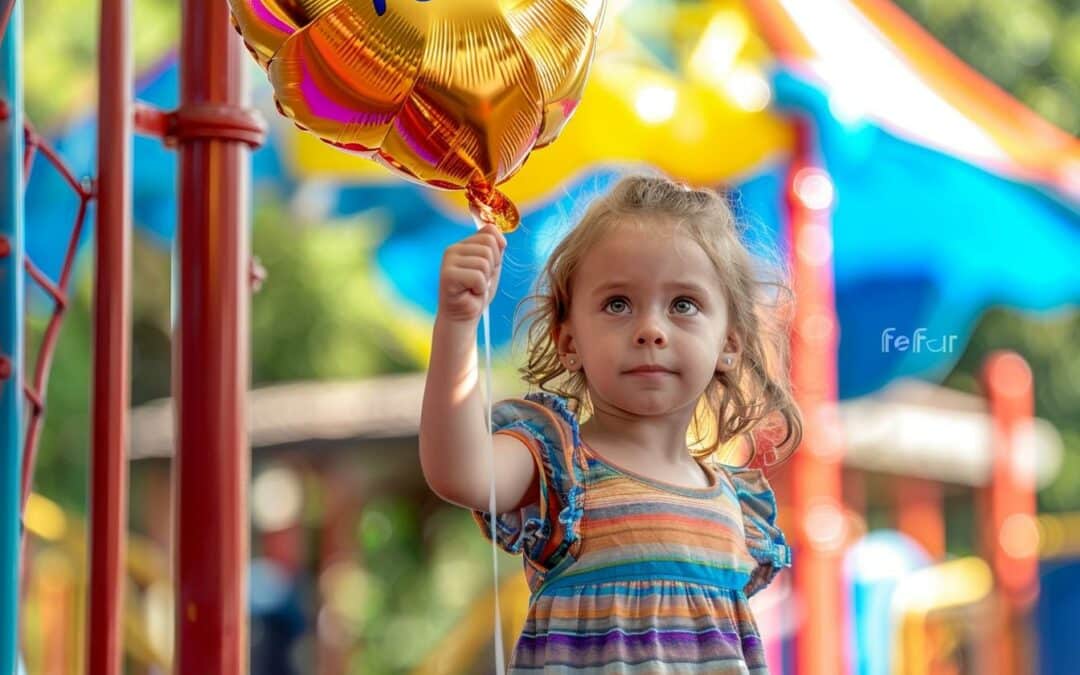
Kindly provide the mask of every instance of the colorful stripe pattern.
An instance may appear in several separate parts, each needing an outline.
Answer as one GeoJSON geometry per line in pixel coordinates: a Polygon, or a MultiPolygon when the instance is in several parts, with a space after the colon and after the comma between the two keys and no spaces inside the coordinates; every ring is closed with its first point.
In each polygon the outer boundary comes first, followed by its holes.
{"type": "MultiPolygon", "coordinates": [[[[747,600],[791,562],[791,552],[776,524],[776,502],[770,486],[759,470],[701,464],[710,478],[710,488],[694,488],[660,482],[616,466],[581,441],[576,420],[564,399],[544,392],[498,402],[492,415],[495,432],[515,436],[528,447],[541,471],[539,503],[496,518],[497,545],[512,553],[521,553],[532,596],[526,622],[511,659],[511,672],[578,673],[582,672],[768,674],[759,632],[747,600]]],[[[474,516],[486,536],[490,531],[490,515],[476,510],[474,516]]]]}

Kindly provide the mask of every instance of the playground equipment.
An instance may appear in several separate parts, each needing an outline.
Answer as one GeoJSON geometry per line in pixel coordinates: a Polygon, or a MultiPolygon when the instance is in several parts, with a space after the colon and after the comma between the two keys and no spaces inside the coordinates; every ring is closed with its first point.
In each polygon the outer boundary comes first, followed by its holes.
{"type": "MultiPolygon", "coordinates": [[[[175,381],[181,425],[178,462],[177,579],[177,667],[179,672],[242,672],[247,659],[246,614],[246,438],[242,404],[247,385],[247,329],[248,257],[246,231],[247,148],[258,145],[264,131],[260,120],[243,107],[242,50],[231,30],[225,3],[185,3],[181,52],[187,64],[181,83],[181,107],[172,113],[145,107],[136,112],[131,100],[130,5],[120,0],[101,2],[97,169],[92,194],[97,203],[93,422],[87,660],[88,672],[114,674],[121,670],[122,583],[127,511],[126,436],[130,350],[129,329],[131,201],[130,146],[134,128],[179,149],[180,173],[178,307],[175,381]]],[[[14,253],[2,261],[5,330],[0,351],[10,364],[3,381],[4,503],[0,562],[8,571],[0,585],[0,619],[5,627],[0,643],[0,670],[15,670],[15,608],[20,512],[19,466],[32,476],[32,452],[24,452],[22,402],[24,395],[23,350],[21,342],[23,278],[22,192],[23,128],[19,82],[20,2],[4,3],[5,94],[4,159],[8,179],[2,201],[13,217],[4,219],[3,238],[14,253]]],[[[59,315],[65,303],[64,289],[42,277],[36,280],[53,294],[59,315]]],[[[36,418],[43,412],[42,389],[25,388],[36,418]]],[[[47,372],[49,340],[40,361],[47,372]]]]}
{"type": "Polygon", "coordinates": [[[903,579],[896,590],[894,611],[900,615],[900,627],[893,671],[899,675],[932,675],[936,673],[987,673],[1000,671],[1001,664],[994,664],[995,652],[993,647],[995,611],[993,594],[993,576],[988,565],[980,558],[963,558],[915,572],[903,579]]]}

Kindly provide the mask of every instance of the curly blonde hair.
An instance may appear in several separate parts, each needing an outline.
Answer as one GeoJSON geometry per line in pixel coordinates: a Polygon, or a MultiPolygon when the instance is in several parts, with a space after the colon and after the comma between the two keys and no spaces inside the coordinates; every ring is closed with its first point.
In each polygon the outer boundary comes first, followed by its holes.
{"type": "Polygon", "coordinates": [[[738,223],[725,198],[713,190],[688,188],[663,176],[637,174],[623,177],[605,194],[593,200],[575,227],[555,246],[538,278],[532,293],[517,306],[533,300],[531,309],[514,326],[515,339],[522,326],[528,326],[527,363],[518,370],[525,382],[566,399],[571,410],[582,420],[592,412],[584,373],[567,371],[561,364],[556,344],[557,329],[570,315],[573,277],[591,246],[614,229],[628,225],[650,226],[665,221],[702,246],[720,278],[729,312],[729,330],[737,334],[743,349],[733,370],[716,373],[697,404],[691,426],[695,440],[691,453],[703,459],[742,441],[751,454],[743,466],[754,465],[759,450],[765,449],[763,466],[773,467],[789,459],[802,438],[802,417],[790,390],[788,332],[794,300],[785,269],[772,250],[763,248],[752,255],[745,240],[745,226],[738,223]]]}

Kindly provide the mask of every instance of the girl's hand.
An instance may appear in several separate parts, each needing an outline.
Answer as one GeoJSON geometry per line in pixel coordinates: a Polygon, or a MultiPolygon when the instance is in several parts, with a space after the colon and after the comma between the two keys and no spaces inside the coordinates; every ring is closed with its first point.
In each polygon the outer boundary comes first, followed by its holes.
{"type": "Polygon", "coordinates": [[[506,244],[505,235],[493,224],[485,224],[483,228],[467,238],[448,247],[444,253],[440,275],[438,314],[448,320],[462,323],[477,322],[498,287],[502,259],[506,244]]]}

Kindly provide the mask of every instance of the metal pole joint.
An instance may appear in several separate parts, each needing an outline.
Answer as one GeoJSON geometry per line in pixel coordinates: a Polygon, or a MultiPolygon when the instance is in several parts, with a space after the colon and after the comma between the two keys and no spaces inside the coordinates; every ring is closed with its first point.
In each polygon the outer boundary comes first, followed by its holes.
{"type": "Polygon", "coordinates": [[[263,144],[268,127],[262,116],[254,109],[223,103],[197,103],[184,105],[168,115],[168,121],[163,140],[167,147],[177,147],[180,143],[192,140],[210,140],[214,139],[244,142],[254,150],[263,144]]]}

